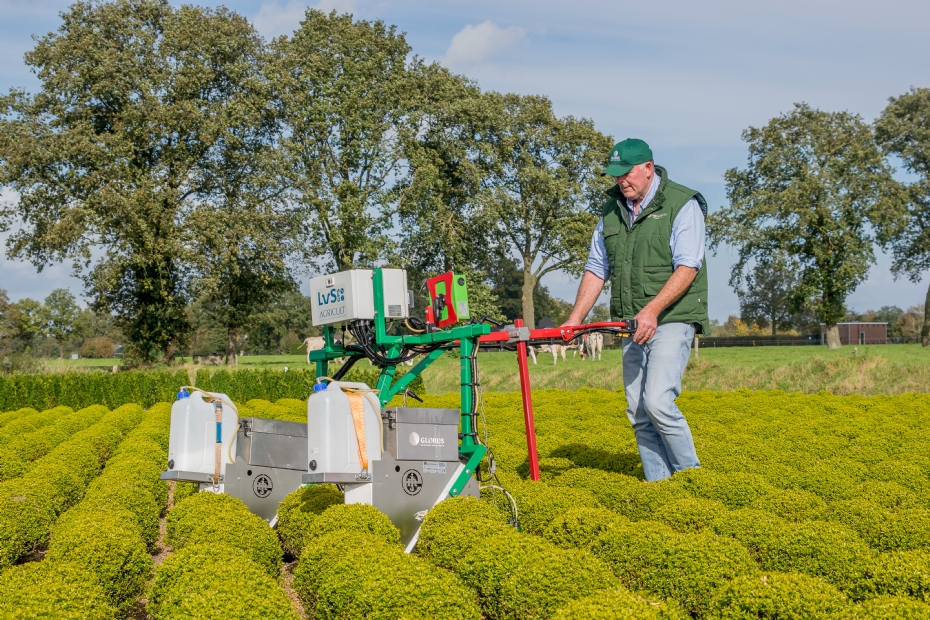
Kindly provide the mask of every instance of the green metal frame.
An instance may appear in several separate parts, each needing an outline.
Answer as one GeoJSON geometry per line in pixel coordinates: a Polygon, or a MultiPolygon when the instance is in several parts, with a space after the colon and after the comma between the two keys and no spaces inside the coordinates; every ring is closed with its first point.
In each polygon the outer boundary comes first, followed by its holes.
{"type": "MultiPolygon", "coordinates": [[[[474,406],[472,387],[472,359],[477,350],[479,336],[490,333],[490,326],[483,324],[464,325],[449,329],[414,335],[388,336],[385,318],[380,310],[384,307],[383,277],[381,269],[373,269],[373,280],[375,315],[375,340],[377,344],[386,347],[388,357],[397,357],[405,345],[420,346],[437,343],[457,344],[460,352],[461,416],[461,438],[459,446],[459,456],[467,458],[464,469],[451,488],[449,495],[458,497],[486,453],[486,448],[475,440],[475,429],[469,414],[474,406]]],[[[379,399],[382,407],[386,406],[395,396],[404,392],[409,384],[431,364],[442,355],[444,349],[437,349],[427,355],[400,378],[395,380],[395,366],[383,367],[375,387],[379,392],[379,399]]],[[[335,343],[333,327],[324,326],[325,348],[309,352],[308,358],[310,362],[315,362],[317,378],[328,376],[328,361],[344,357],[365,357],[361,353],[350,351],[335,343]]]]}

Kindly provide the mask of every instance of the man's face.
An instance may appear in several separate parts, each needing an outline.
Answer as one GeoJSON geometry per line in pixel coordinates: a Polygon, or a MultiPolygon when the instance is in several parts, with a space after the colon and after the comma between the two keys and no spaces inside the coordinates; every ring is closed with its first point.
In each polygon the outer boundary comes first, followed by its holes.
{"type": "Polygon", "coordinates": [[[647,162],[645,163],[636,165],[626,174],[616,178],[616,182],[626,199],[636,201],[640,201],[644,198],[650,187],[654,174],[654,166],[653,162],[647,162]]]}

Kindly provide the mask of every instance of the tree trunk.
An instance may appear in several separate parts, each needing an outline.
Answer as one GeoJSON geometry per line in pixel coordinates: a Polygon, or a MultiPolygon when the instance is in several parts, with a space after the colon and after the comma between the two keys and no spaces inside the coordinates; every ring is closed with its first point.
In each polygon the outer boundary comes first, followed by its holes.
{"type": "Polygon", "coordinates": [[[238,355],[237,352],[238,340],[236,330],[230,328],[227,330],[226,351],[226,365],[237,365],[237,359],[238,355]]]}
{"type": "Polygon", "coordinates": [[[930,287],[929,285],[925,301],[924,310],[924,318],[921,333],[921,342],[923,347],[930,347],[930,287]]]}
{"type": "Polygon", "coordinates": [[[829,323],[826,327],[826,333],[828,349],[839,349],[842,345],[840,339],[838,327],[836,324],[830,325],[829,323]]]}
{"type": "Polygon", "coordinates": [[[535,313],[533,295],[537,279],[533,274],[531,270],[531,266],[524,259],[524,265],[522,295],[522,304],[524,325],[531,329],[535,329],[535,313]]]}

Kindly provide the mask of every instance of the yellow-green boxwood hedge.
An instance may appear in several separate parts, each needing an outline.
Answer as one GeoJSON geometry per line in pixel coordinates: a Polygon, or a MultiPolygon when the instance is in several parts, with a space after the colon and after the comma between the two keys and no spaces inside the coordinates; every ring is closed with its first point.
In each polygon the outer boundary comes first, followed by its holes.
{"type": "MultiPolygon", "coordinates": [[[[483,399],[499,478],[517,500],[520,520],[515,528],[501,494],[444,501],[427,514],[414,556],[403,555],[396,529],[373,507],[347,506],[333,487],[308,487],[293,494],[281,505],[278,533],[229,498],[196,491],[195,485],[176,485],[176,508],[168,515],[169,541],[176,549],[155,572],[154,586],[145,591],[146,556],[154,551],[159,516],[167,501],[167,487],[158,479],[167,449],[168,404],[162,406],[161,428],[139,421],[140,412],[102,413],[28,410],[0,413],[0,425],[19,429],[17,442],[0,441],[0,471],[8,454],[14,475],[0,484],[0,566],[38,557],[28,555],[48,544],[46,559],[10,568],[0,578],[0,589],[33,592],[24,580],[42,583],[54,595],[36,596],[36,611],[84,591],[111,618],[143,595],[153,617],[208,617],[213,609],[230,618],[250,617],[239,595],[247,579],[228,579],[230,571],[247,577],[252,588],[245,598],[266,617],[294,617],[292,608],[277,582],[283,551],[295,559],[293,587],[311,617],[590,618],[930,618],[930,424],[930,396],[867,397],[748,392],[683,394],[677,401],[689,420],[703,466],[658,483],[644,483],[621,394],[582,389],[576,392],[541,391],[534,394],[543,482],[529,482],[520,395],[490,394],[483,399]],[[87,515],[98,513],[107,533],[93,536],[87,515]],[[359,578],[360,567],[376,566],[359,578]],[[61,578],[71,570],[70,588],[61,578]],[[59,432],[72,423],[69,438],[59,432]]],[[[296,420],[306,417],[303,399],[263,400],[257,396],[239,406],[241,414],[296,420]]],[[[427,396],[426,406],[457,407],[457,396],[427,396]]]]}

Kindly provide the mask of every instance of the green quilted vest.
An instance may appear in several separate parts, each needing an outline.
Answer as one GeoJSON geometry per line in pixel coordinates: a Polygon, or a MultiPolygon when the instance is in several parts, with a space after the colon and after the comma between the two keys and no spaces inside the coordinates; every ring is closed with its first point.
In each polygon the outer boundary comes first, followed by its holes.
{"type": "MultiPolygon", "coordinates": [[[[632,318],[657,295],[673,273],[673,257],[670,245],[673,222],[684,205],[692,198],[696,198],[705,216],[707,212],[706,201],[700,193],[669,180],[665,168],[655,166],[661,180],[657,192],[650,203],[630,226],[630,215],[619,187],[615,185],[606,193],[611,197],[602,207],[604,240],[611,271],[611,314],[615,319],[632,318]]],[[[658,324],[677,322],[698,324],[699,333],[710,334],[707,305],[708,289],[706,259],[692,284],[682,297],[659,314],[658,324]]]]}

